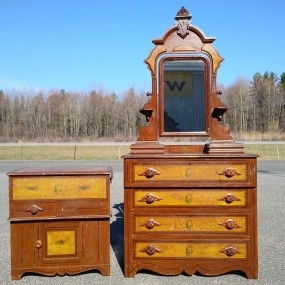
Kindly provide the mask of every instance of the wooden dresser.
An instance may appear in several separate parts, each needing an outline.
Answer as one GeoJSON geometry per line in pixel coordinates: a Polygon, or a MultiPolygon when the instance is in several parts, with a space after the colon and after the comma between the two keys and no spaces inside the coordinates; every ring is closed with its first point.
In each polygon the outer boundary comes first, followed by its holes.
{"type": "Polygon", "coordinates": [[[184,271],[193,275],[196,271],[206,275],[216,275],[231,271],[240,270],[245,272],[248,278],[255,278],[257,274],[257,265],[256,176],[256,157],[249,155],[230,156],[192,155],[131,155],[125,156],[125,196],[124,201],[125,221],[125,277],[132,277],[141,269],[148,269],[166,275],[178,274],[184,271]]]}
{"type": "Polygon", "coordinates": [[[112,169],[108,167],[36,167],[32,168],[25,168],[14,171],[8,173],[9,178],[11,246],[11,279],[19,279],[26,271],[46,275],[55,275],[74,274],[90,270],[97,269],[104,275],[110,275],[110,183],[112,176],[112,169]]]}
{"type": "Polygon", "coordinates": [[[151,73],[152,91],[147,93],[148,100],[140,111],[146,118],[146,123],[140,127],[137,141],[131,145],[130,153],[123,156],[124,160],[124,231],[125,253],[125,277],[134,277],[139,270],[144,269],[167,275],[173,275],[185,272],[189,274],[219,275],[224,273],[242,271],[249,278],[258,278],[257,207],[257,155],[245,153],[243,144],[235,141],[230,132],[230,126],[225,123],[224,116],[227,109],[220,96],[223,92],[217,90],[216,78],[218,70],[223,59],[213,45],[214,37],[208,37],[198,28],[191,23],[191,14],[182,6],[175,18],[175,24],[159,39],[152,40],[155,46],[145,61],[151,73]]]}

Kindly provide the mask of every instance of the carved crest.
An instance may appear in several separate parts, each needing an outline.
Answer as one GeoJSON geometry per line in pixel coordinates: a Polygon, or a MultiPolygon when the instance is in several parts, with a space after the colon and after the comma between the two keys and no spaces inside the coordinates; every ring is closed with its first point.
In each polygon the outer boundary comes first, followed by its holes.
{"type": "Polygon", "coordinates": [[[176,24],[178,27],[178,32],[177,32],[180,37],[184,39],[189,33],[188,27],[189,27],[191,16],[188,10],[183,7],[178,11],[178,12],[175,18],[176,22],[176,24]]]}

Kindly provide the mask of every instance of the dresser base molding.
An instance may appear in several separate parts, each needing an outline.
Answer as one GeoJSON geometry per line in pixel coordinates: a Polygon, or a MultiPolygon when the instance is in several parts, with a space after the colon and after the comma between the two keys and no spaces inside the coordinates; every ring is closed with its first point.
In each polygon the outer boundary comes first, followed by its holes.
{"type": "Polygon", "coordinates": [[[110,264],[102,265],[104,264],[97,264],[99,265],[72,266],[70,266],[67,270],[66,266],[61,268],[59,265],[59,267],[39,268],[33,269],[35,268],[15,268],[11,270],[11,279],[14,280],[20,280],[23,275],[29,273],[34,274],[38,274],[48,276],[53,276],[57,275],[62,276],[67,274],[68,275],[74,275],[85,272],[92,271],[98,271],[104,276],[109,276],[110,274],[110,264]]]}
{"type": "Polygon", "coordinates": [[[166,275],[178,275],[184,272],[189,275],[193,275],[197,273],[207,276],[215,276],[222,275],[227,273],[240,271],[245,273],[246,277],[249,279],[258,279],[258,273],[255,266],[248,263],[238,261],[234,263],[229,264],[228,262],[223,262],[211,261],[207,262],[203,260],[200,261],[198,260],[187,263],[181,260],[173,260],[173,265],[174,266],[170,267],[168,262],[159,261],[155,260],[147,263],[143,261],[143,264],[139,262],[136,262],[131,265],[126,266],[125,277],[133,278],[139,270],[147,270],[152,271],[159,274],[166,275]]]}

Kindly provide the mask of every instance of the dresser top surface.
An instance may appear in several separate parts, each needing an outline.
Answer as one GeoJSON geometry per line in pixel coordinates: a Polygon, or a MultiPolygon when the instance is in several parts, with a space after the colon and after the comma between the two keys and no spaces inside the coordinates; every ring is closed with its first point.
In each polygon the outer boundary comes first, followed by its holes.
{"type": "Polygon", "coordinates": [[[132,158],[143,158],[150,159],[148,158],[155,159],[172,159],[170,158],[177,159],[226,159],[224,158],[233,159],[239,159],[256,158],[259,156],[255,154],[244,153],[242,154],[229,154],[231,153],[223,154],[214,154],[194,153],[166,153],[162,154],[148,153],[128,153],[128,154],[121,156],[125,159],[132,158]]]}
{"type": "Polygon", "coordinates": [[[92,175],[96,174],[103,175],[109,175],[111,178],[113,174],[112,167],[106,166],[97,166],[91,167],[93,166],[71,167],[65,167],[67,166],[61,167],[52,166],[48,167],[33,167],[21,168],[7,173],[8,176],[26,176],[31,175],[29,176],[39,175],[43,176],[56,175],[92,175]]]}

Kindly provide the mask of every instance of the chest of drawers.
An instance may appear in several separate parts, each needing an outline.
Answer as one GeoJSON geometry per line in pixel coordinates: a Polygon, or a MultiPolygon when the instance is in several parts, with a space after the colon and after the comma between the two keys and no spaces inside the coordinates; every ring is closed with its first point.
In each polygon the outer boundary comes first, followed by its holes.
{"type": "Polygon", "coordinates": [[[112,176],[112,169],[108,167],[46,167],[40,168],[25,168],[8,173],[9,179],[9,185],[11,244],[11,279],[19,279],[26,271],[46,275],[55,275],[74,274],[90,270],[97,269],[104,275],[110,275],[110,183],[112,176]]]}
{"type": "Polygon", "coordinates": [[[191,274],[198,272],[205,275],[219,275],[227,272],[239,270],[244,272],[248,278],[257,278],[257,206],[256,157],[252,155],[206,155],[152,154],[129,154],[124,157],[124,203],[125,277],[134,277],[139,270],[145,269],[166,275],[174,275],[184,272],[191,274]]]}

